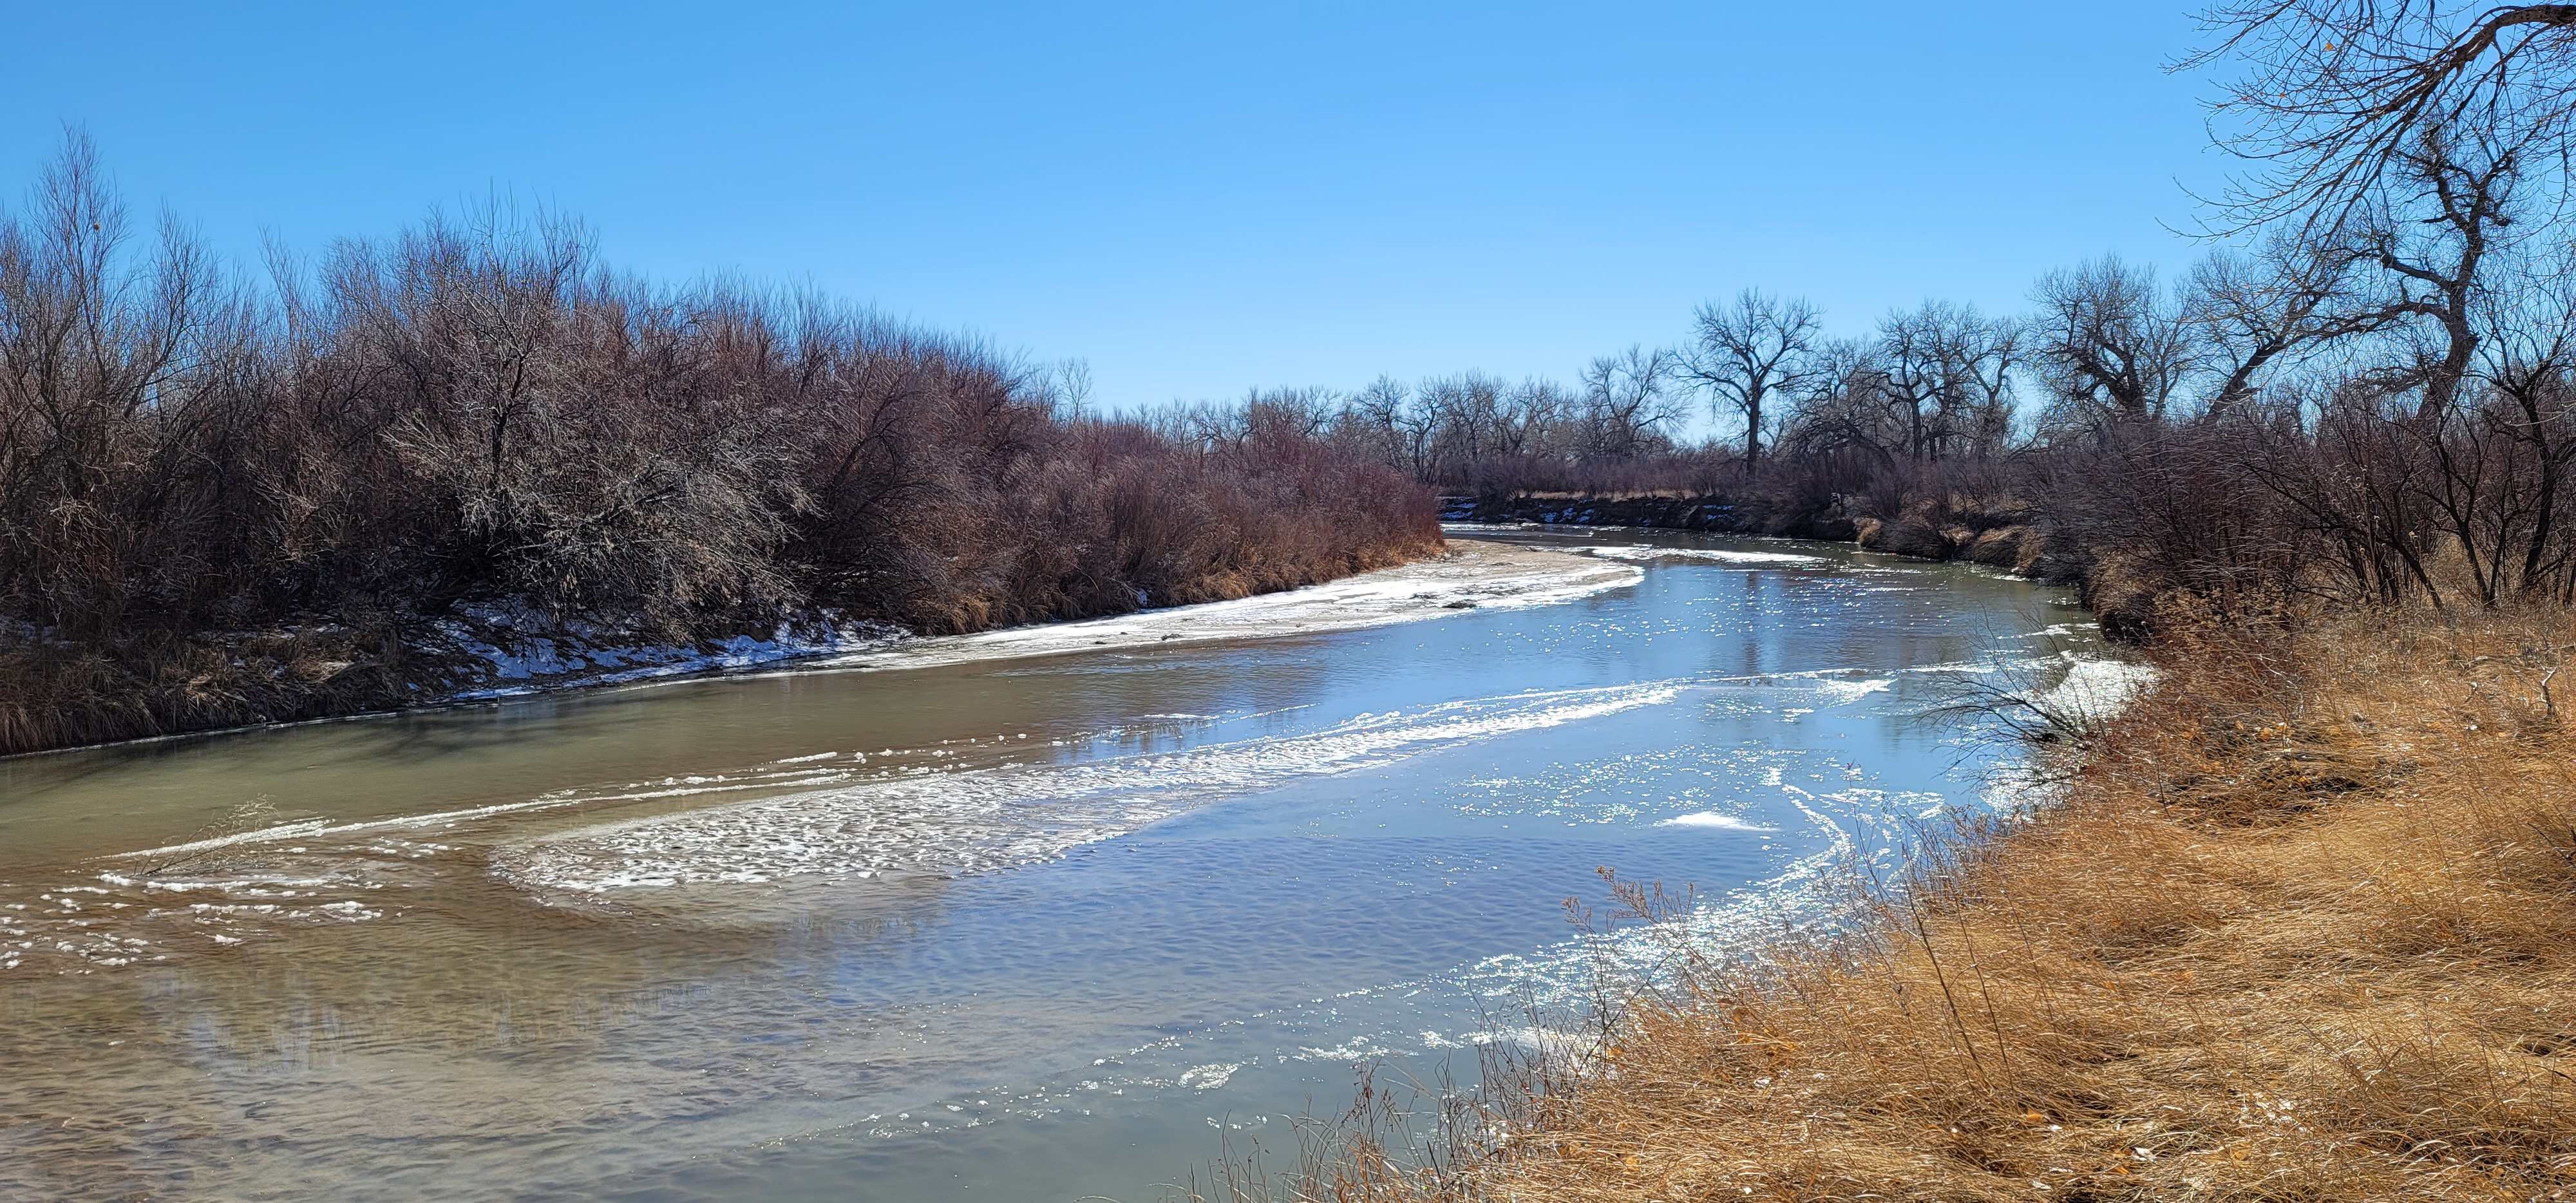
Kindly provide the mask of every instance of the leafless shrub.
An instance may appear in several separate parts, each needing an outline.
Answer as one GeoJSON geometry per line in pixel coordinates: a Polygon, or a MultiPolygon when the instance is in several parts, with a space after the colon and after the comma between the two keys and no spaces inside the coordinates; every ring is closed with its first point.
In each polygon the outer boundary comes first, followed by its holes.
{"type": "Polygon", "coordinates": [[[1182,436],[1082,417],[1088,380],[1077,365],[1033,365],[817,300],[720,283],[668,290],[605,269],[577,223],[495,209],[462,221],[435,218],[389,241],[341,243],[309,268],[280,253],[265,292],[234,282],[174,225],[140,253],[87,141],[75,137],[21,214],[0,215],[0,675],[0,751],[401,703],[420,683],[404,632],[460,600],[497,601],[679,641],[727,632],[817,605],[943,632],[1289,588],[1421,554],[1440,545],[1430,494],[1333,434],[1323,397],[1265,396],[1205,415],[1204,429],[1182,436]]]}

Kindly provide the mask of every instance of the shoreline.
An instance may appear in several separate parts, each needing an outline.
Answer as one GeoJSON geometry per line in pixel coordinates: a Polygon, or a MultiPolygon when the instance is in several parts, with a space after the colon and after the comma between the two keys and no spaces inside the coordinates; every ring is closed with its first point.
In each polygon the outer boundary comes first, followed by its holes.
{"type": "Polygon", "coordinates": [[[1233,600],[1139,611],[1121,616],[1028,625],[966,635],[906,639],[895,644],[800,662],[798,670],[888,671],[962,663],[1223,640],[1320,634],[1436,618],[1472,609],[1515,608],[1561,602],[1636,583],[1644,576],[1640,569],[1587,556],[1467,536],[1455,540],[1446,554],[1298,589],[1233,600]]]}
{"type": "Polygon", "coordinates": [[[1551,604],[1634,583],[1644,575],[1636,566],[1467,536],[1437,554],[1312,585],[1230,600],[1143,610],[1120,616],[1035,623],[964,635],[917,636],[880,624],[824,624],[762,640],[747,636],[709,642],[716,650],[588,644],[555,632],[529,637],[536,654],[516,654],[483,642],[493,674],[465,688],[402,705],[277,721],[204,728],[31,750],[0,757],[2,761],[327,723],[358,721],[536,698],[785,673],[905,670],[976,662],[1213,641],[1321,634],[1442,617],[1467,610],[1551,604]],[[574,665],[555,672],[509,670],[548,663],[574,665]]]}
{"type": "Polygon", "coordinates": [[[1616,527],[1831,542],[1873,552],[1931,561],[1972,563],[2036,582],[2072,586],[2108,638],[2131,644],[2145,642],[2170,582],[2116,549],[2078,543],[2027,503],[2006,499],[1955,506],[1914,505],[1895,517],[1848,516],[1839,500],[1821,508],[1793,508],[1772,497],[1666,491],[1604,494],[1528,492],[1496,497],[1441,497],[1442,524],[1616,527]]]}
{"type": "MultiPolygon", "coordinates": [[[[1365,1131],[1325,1175],[1350,1200],[1683,1198],[1961,1200],[2049,1198],[2558,1199],[2576,1189],[2576,793],[2575,745],[2549,684],[2575,647],[2563,609],[2476,613],[2345,614],[2298,629],[2182,623],[2147,646],[2159,676],[2126,712],[2072,736],[2061,798],[2025,819],[1965,827],[1935,839],[1901,881],[1856,889],[1859,925],[1832,939],[1775,938],[1742,960],[1698,957],[1679,933],[1663,939],[1679,981],[1628,985],[1617,1023],[1573,1037],[1573,1055],[1506,1066],[1458,1157],[1422,1177],[1375,1172],[1365,1131]]],[[[1619,881],[1621,926],[1651,941],[1674,912],[1657,887],[1619,881]]]]}

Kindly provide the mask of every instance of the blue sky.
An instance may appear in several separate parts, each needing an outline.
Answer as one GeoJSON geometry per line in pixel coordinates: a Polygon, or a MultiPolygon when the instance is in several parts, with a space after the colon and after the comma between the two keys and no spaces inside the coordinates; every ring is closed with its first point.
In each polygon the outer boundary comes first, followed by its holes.
{"type": "Polygon", "coordinates": [[[1357,384],[1467,368],[1569,377],[1594,353],[1681,339],[1693,304],[1750,285],[1812,297],[1842,333],[1934,294],[2013,309],[2040,271],[2107,251],[2177,269],[2199,250],[2171,233],[2226,165],[2205,146],[2197,82],[2162,70],[2196,35],[2188,7],[2060,1],[2052,4],[1136,5],[20,5],[6,19],[20,52],[0,81],[0,180],[23,185],[71,122],[90,131],[137,208],[167,207],[246,263],[265,232],[305,250],[502,194],[584,216],[614,264],[671,281],[718,271],[817,288],[1040,358],[1084,357],[1108,405],[1236,395],[1253,384],[1357,384]]]}

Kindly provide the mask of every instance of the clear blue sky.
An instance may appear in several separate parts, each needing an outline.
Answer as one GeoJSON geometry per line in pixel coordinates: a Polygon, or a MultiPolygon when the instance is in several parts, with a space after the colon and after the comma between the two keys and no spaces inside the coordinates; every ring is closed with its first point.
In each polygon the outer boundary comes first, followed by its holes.
{"type": "Polygon", "coordinates": [[[1916,3],[1069,5],[13,4],[4,23],[16,51],[0,82],[0,159],[14,195],[72,122],[94,135],[126,196],[144,213],[166,206],[246,263],[264,231],[305,250],[503,193],[584,216],[616,265],[678,281],[716,270],[819,288],[1042,358],[1084,357],[1108,405],[1236,395],[1252,384],[1335,384],[1463,369],[1570,377],[1591,354],[1681,339],[1693,304],[1752,285],[1810,296],[1843,333],[1932,294],[2016,308],[2039,271],[2110,250],[2174,270],[2199,251],[2167,231],[2225,166],[2204,144],[2196,82],[2161,70],[2196,34],[2182,3],[1916,3]]]}

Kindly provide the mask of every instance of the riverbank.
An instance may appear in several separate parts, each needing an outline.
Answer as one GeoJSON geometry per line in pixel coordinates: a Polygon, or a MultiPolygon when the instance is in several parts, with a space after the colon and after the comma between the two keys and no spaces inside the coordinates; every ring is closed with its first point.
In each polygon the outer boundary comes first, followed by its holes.
{"type": "Polygon", "coordinates": [[[132,733],[147,736],[356,715],[549,692],[762,669],[892,669],[1184,642],[1312,634],[1439,617],[1463,610],[1547,604],[1633,583],[1642,575],[1637,567],[1560,552],[1465,538],[1385,566],[1295,588],[1089,619],[1020,625],[970,634],[923,637],[897,626],[824,613],[695,643],[643,642],[611,625],[555,624],[522,609],[462,606],[404,639],[334,627],[213,640],[188,668],[200,715],[236,720],[132,733]]]}
{"type": "Polygon", "coordinates": [[[1223,1134],[1277,1148],[1320,1099],[1347,1098],[1355,1059],[1469,1060],[1499,997],[1576,998],[1579,963],[1557,905],[1604,863],[1795,906],[1846,846],[1884,847],[1925,807],[1976,804],[1942,732],[1909,722],[1961,669],[2047,657],[2076,619],[2054,587],[1825,547],[1616,532],[1507,535],[1516,561],[1615,587],[1530,605],[1585,580],[1537,577],[1507,594],[1471,560],[1479,540],[1376,581],[1100,620],[1127,638],[1065,654],[939,663],[944,656],[1029,651],[1003,634],[917,639],[880,671],[767,671],[0,760],[0,1024],[18,1035],[0,1055],[0,1198],[537,1196],[743,1199],[1155,1199],[1223,1134]],[[1222,617],[1248,637],[1160,638],[1222,617]],[[1423,619],[1311,634],[1390,613],[1423,619]]]}
{"type": "Polygon", "coordinates": [[[1227,601],[1143,611],[1102,619],[1032,625],[962,636],[891,641],[814,662],[815,667],[886,669],[1108,649],[1157,647],[1210,640],[1309,635],[1440,617],[1470,609],[1500,609],[1549,604],[1635,583],[1643,576],[1640,568],[1569,553],[1471,538],[1452,540],[1441,555],[1300,589],[1227,601]]]}
{"type": "Polygon", "coordinates": [[[2204,626],[2164,633],[2148,651],[2162,675],[2134,708],[2078,740],[2082,756],[2058,803],[2022,822],[1963,834],[1901,889],[1874,894],[1850,938],[1830,944],[1781,944],[1721,964],[1694,957],[1676,988],[1637,999],[1615,1032],[1500,1117],[1511,1135],[1467,1168],[1419,1180],[1364,1173],[1362,1197],[1612,1199],[2558,1199],[2576,1196],[2576,773],[2557,672],[2576,644],[2566,612],[2347,617],[2292,634],[2204,626]]]}
{"type": "Polygon", "coordinates": [[[1937,561],[1966,561],[2049,583],[2074,586],[2107,635],[2130,643],[2146,638],[2165,588],[2131,555],[2069,537],[2034,506],[2018,498],[1953,496],[1919,500],[1892,515],[1853,512],[1839,497],[1819,502],[1772,494],[1701,494],[1670,491],[1610,494],[1527,492],[1488,497],[1444,497],[1440,508],[1443,521],[1457,523],[1616,526],[1849,542],[1864,550],[1937,561]]]}
{"type": "Polygon", "coordinates": [[[272,288],[213,288],[230,270],[203,248],[129,256],[117,198],[85,139],[71,137],[27,213],[1,212],[0,386],[0,754],[395,709],[560,677],[691,671],[856,646],[898,629],[945,635],[1249,596],[1336,579],[1435,553],[1441,545],[1432,494],[1275,396],[1197,410],[1188,427],[1089,416],[1081,376],[815,297],[735,281],[664,287],[601,263],[577,222],[425,222],[384,241],[345,240],[272,288]]]}

